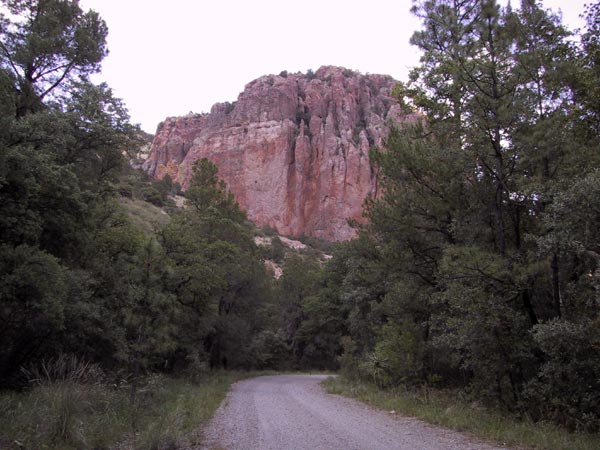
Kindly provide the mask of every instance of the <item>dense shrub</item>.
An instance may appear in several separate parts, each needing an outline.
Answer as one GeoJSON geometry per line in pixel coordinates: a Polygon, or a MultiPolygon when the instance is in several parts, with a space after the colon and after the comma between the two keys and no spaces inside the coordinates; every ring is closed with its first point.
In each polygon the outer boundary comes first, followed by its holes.
{"type": "Polygon", "coordinates": [[[534,339],[544,354],[545,361],[541,367],[538,376],[528,384],[526,392],[526,407],[537,418],[550,419],[573,430],[594,432],[600,430],[600,320],[575,323],[566,320],[558,319],[536,326],[533,331],[534,339]]]}

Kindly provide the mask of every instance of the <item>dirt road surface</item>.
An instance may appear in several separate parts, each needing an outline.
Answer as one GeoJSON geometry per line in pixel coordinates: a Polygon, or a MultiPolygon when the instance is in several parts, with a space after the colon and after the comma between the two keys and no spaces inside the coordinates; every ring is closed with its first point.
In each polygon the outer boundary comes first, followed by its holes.
{"type": "Polygon", "coordinates": [[[428,425],[415,419],[392,415],[388,412],[377,410],[354,400],[327,394],[319,384],[327,376],[315,375],[285,375],[260,377],[236,383],[206,430],[204,450],[494,450],[505,449],[480,442],[459,433],[428,425]]]}

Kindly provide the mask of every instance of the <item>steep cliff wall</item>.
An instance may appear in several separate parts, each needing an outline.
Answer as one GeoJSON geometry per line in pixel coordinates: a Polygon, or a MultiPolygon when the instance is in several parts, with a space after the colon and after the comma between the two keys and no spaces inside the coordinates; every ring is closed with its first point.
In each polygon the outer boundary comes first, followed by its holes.
{"type": "Polygon", "coordinates": [[[360,218],[364,199],[377,192],[376,177],[369,161],[369,148],[383,144],[390,123],[406,121],[397,102],[390,94],[396,83],[391,77],[380,75],[362,75],[343,68],[326,66],[313,73],[264,76],[248,84],[235,103],[216,104],[208,114],[169,118],[159,125],[150,156],[142,167],[152,175],[161,179],[167,173],[185,188],[189,182],[193,163],[204,156],[218,165],[219,173],[251,220],[260,225],[270,225],[283,234],[298,236],[303,234],[331,240],[344,240],[353,237],[353,231],[347,224],[347,218],[360,218]]]}

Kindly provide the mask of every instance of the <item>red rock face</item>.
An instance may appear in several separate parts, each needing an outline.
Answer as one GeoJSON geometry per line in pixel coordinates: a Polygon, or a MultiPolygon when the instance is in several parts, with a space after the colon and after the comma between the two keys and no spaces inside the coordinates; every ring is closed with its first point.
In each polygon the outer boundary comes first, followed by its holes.
{"type": "Polygon", "coordinates": [[[304,235],[339,241],[354,237],[354,231],[347,223],[347,218],[360,219],[364,200],[377,194],[376,174],[369,160],[369,148],[381,145],[391,124],[405,122],[408,118],[402,115],[400,105],[390,94],[396,83],[390,76],[360,74],[342,68],[325,66],[311,75],[297,74],[264,76],[248,84],[234,104],[216,104],[208,114],[169,118],[159,125],[150,156],[143,166],[148,173],[158,178],[168,174],[186,188],[189,182],[193,163],[204,156],[219,166],[219,177],[223,179],[251,220],[260,225],[269,225],[282,234],[297,236],[304,235]]]}

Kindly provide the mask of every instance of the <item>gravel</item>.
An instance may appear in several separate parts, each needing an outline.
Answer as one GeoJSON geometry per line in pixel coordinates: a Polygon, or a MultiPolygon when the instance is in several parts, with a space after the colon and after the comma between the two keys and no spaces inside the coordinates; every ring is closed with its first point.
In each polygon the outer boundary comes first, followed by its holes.
{"type": "Polygon", "coordinates": [[[205,442],[203,450],[424,450],[498,450],[503,448],[476,441],[472,438],[456,432],[426,424],[418,420],[395,415],[372,408],[354,400],[335,395],[326,394],[319,383],[328,376],[316,375],[285,375],[260,377],[236,383],[205,431],[205,442]]]}

